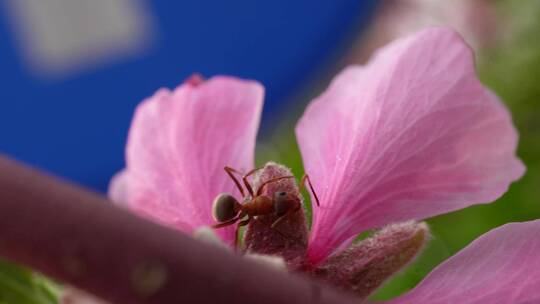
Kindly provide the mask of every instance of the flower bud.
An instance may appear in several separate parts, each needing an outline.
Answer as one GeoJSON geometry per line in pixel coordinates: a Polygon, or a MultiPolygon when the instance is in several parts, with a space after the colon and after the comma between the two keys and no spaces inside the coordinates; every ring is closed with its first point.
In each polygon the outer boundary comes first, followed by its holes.
{"type": "MultiPolygon", "coordinates": [[[[279,219],[279,214],[270,214],[256,217],[250,222],[244,235],[244,240],[247,252],[268,255],[280,256],[285,260],[290,270],[296,269],[302,263],[307,247],[308,233],[304,211],[301,209],[296,212],[290,214],[276,226],[271,226],[279,219]]],[[[256,192],[265,181],[285,176],[292,176],[291,171],[284,166],[271,162],[269,162],[254,176],[253,184],[256,192]]],[[[294,178],[287,178],[266,185],[261,194],[273,198],[277,192],[284,192],[289,196],[297,197],[301,203],[302,198],[299,192],[297,184],[294,178]]]]}
{"type": "Polygon", "coordinates": [[[314,276],[341,289],[350,291],[362,298],[366,298],[385,281],[398,272],[405,266],[414,260],[416,256],[420,253],[429,237],[429,229],[426,223],[419,223],[411,221],[405,223],[390,225],[381,230],[374,235],[347,249],[332,256],[312,271],[314,276]]]}

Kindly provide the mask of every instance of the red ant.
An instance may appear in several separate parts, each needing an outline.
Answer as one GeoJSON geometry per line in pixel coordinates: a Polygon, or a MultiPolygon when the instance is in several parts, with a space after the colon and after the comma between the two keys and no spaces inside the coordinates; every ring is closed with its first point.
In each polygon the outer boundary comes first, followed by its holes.
{"type": "MultiPolygon", "coordinates": [[[[282,191],[275,192],[272,198],[262,194],[264,189],[268,184],[289,178],[294,178],[294,176],[283,176],[270,179],[261,184],[255,193],[247,178],[262,168],[257,168],[250,171],[244,175],[238,171],[229,167],[225,167],[224,169],[234,182],[243,197],[243,204],[240,204],[236,198],[227,193],[222,193],[217,196],[213,203],[213,217],[219,223],[213,226],[214,229],[225,227],[234,224],[246,216],[248,218],[239,222],[237,226],[235,235],[237,236],[239,228],[246,225],[256,216],[268,215],[275,214],[278,218],[272,223],[271,228],[273,229],[286,218],[290,215],[301,210],[301,204],[300,200],[295,194],[282,191]],[[238,174],[242,176],[242,180],[249,194],[247,197],[240,183],[233,173],[238,174]]],[[[305,186],[306,179],[315,199],[318,207],[319,205],[319,200],[314,190],[308,175],[304,175],[301,180],[300,185],[300,192],[305,186]]]]}

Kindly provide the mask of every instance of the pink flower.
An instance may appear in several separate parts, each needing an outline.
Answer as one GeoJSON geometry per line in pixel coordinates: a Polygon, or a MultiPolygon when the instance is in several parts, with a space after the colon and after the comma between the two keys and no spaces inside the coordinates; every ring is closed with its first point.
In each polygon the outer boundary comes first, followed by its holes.
{"type": "MultiPolygon", "coordinates": [[[[320,199],[320,207],[313,207],[313,223],[308,243],[303,213],[289,220],[287,231],[296,233],[293,246],[284,241],[277,246],[276,236],[269,228],[271,221],[262,216],[252,221],[246,234],[247,249],[259,253],[282,255],[289,264],[350,290],[366,289],[358,294],[365,296],[381,282],[409,261],[419,252],[427,237],[427,228],[423,223],[390,224],[425,218],[497,199],[524,173],[524,167],[515,154],[517,135],[507,109],[476,77],[472,52],[457,34],[448,29],[432,28],[395,42],[380,50],[367,66],[353,66],[340,73],[325,92],[311,103],[296,127],[296,133],[307,172],[320,199]],[[369,241],[343,251],[356,235],[367,229],[386,227],[369,241]],[[350,278],[376,263],[368,283],[350,282],[350,278]],[[409,250],[409,256],[397,266],[384,264],[391,260],[385,256],[400,257],[400,250],[409,250]]],[[[225,192],[241,195],[222,168],[227,165],[247,173],[254,165],[255,138],[262,106],[263,88],[259,83],[227,77],[214,77],[206,81],[190,80],[173,91],[162,89],[139,106],[134,117],[127,144],[127,168],[113,179],[110,191],[111,197],[137,213],[189,233],[200,227],[216,224],[211,213],[214,197],[225,192]]],[[[540,241],[528,239],[540,231],[540,222],[506,225],[487,234],[438,268],[416,289],[396,301],[423,303],[494,303],[493,297],[506,303],[539,299],[540,294],[531,290],[540,283],[540,258],[532,252],[540,252],[540,241]]],[[[291,172],[278,164],[269,164],[254,179],[255,189],[264,180],[291,172]]],[[[265,189],[270,195],[280,187],[299,196],[296,184],[284,182],[265,189]]],[[[235,240],[234,227],[217,230],[219,236],[229,244],[235,240]]]]}

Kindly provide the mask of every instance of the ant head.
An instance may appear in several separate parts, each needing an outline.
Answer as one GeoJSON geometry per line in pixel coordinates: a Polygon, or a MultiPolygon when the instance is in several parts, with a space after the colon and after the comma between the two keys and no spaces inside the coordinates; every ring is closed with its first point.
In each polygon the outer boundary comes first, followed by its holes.
{"type": "Polygon", "coordinates": [[[274,209],[275,213],[279,216],[284,215],[288,211],[295,205],[292,205],[296,202],[294,196],[284,191],[279,191],[274,193],[274,209]]]}
{"type": "Polygon", "coordinates": [[[217,222],[224,222],[233,219],[237,214],[239,210],[240,205],[236,198],[231,195],[227,193],[223,193],[218,195],[215,199],[213,203],[213,207],[212,214],[214,218],[217,222]]]}

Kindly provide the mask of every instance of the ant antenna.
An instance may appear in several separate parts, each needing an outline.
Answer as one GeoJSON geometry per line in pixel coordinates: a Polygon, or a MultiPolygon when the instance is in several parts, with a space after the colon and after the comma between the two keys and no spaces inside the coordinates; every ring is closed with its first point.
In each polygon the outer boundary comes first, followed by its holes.
{"type": "Polygon", "coordinates": [[[304,188],[305,188],[305,183],[307,179],[308,184],[313,195],[315,199],[318,208],[320,205],[319,199],[313,187],[310,179],[308,175],[306,174],[304,174],[301,180],[300,184],[301,190],[304,188]]]}

